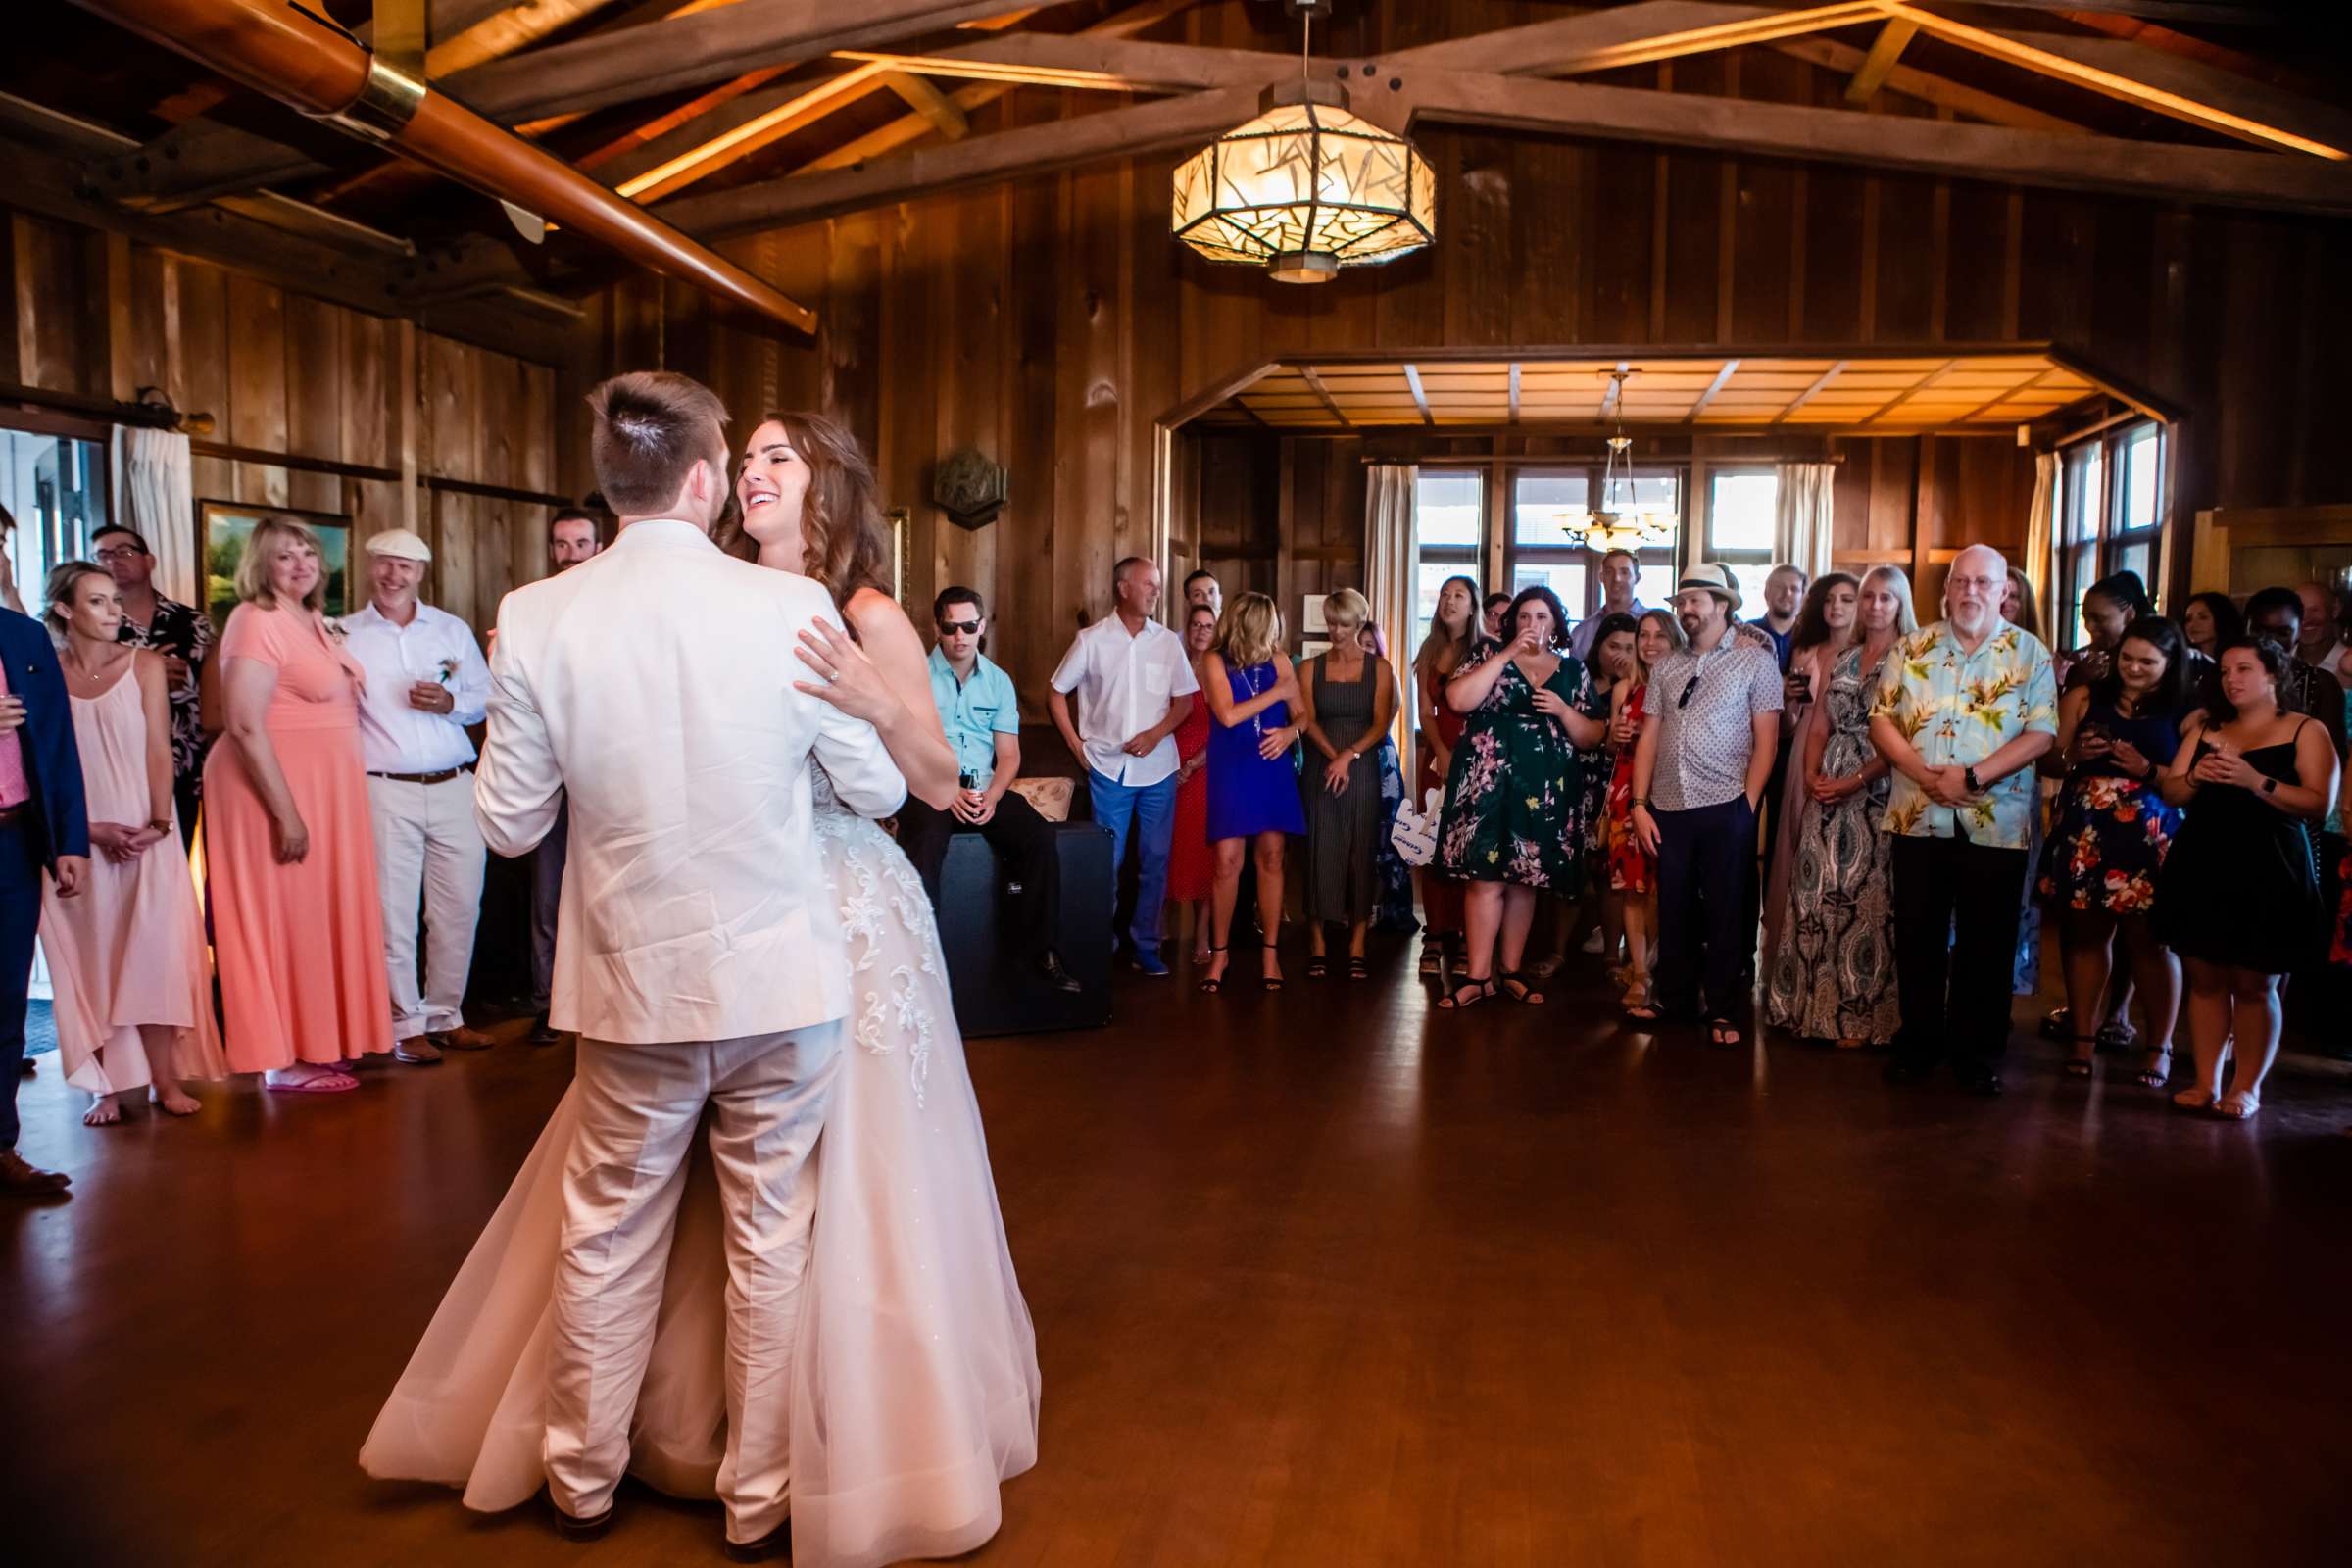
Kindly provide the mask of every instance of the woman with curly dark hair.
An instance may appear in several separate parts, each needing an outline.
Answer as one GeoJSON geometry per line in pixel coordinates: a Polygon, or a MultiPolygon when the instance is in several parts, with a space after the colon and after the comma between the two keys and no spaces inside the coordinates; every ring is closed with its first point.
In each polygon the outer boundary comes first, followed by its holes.
{"type": "Polygon", "coordinates": [[[1467,720],[1451,765],[1439,841],[1439,863],[1446,874],[1466,882],[1466,977],[1438,1004],[1454,1010],[1494,996],[1497,983],[1513,1000],[1536,1004],[1545,1000],[1519,974],[1539,890],[1572,898],[1583,889],[1585,823],[1581,818],[1584,790],[1576,752],[1604,744],[1607,723],[1585,712],[1586,670],[1566,656],[1569,630],[1559,600],[1547,587],[1521,589],[1504,614],[1506,642],[1485,645],[1448,680],[1445,700],[1467,720]],[[1494,969],[1498,939],[1504,968],[1494,969]]]}

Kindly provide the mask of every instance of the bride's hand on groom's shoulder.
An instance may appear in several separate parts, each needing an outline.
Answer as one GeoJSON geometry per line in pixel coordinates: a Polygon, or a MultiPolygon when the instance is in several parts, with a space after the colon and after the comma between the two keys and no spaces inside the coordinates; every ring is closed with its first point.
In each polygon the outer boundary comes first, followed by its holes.
{"type": "Polygon", "coordinates": [[[796,689],[830,703],[851,715],[878,725],[900,702],[866,653],[840,628],[820,617],[801,633],[797,657],[817,677],[817,681],[795,680],[796,689]]]}

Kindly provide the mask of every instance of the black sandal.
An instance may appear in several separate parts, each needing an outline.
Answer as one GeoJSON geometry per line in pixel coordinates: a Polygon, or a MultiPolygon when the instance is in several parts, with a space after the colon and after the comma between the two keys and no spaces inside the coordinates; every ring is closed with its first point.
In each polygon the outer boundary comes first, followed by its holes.
{"type": "Polygon", "coordinates": [[[1744,1044],[1744,1038],[1739,1026],[1728,1018],[1719,1015],[1706,1019],[1709,1045],[1724,1049],[1735,1049],[1744,1044]],[[1721,1038],[1727,1034],[1732,1038],[1721,1038]]]}
{"type": "MultiPolygon", "coordinates": [[[[1270,993],[1283,991],[1285,984],[1284,979],[1280,975],[1269,976],[1261,974],[1261,989],[1270,993]]],[[[1261,944],[1262,952],[1278,952],[1278,944],[1269,942],[1261,944]]]]}
{"type": "Polygon", "coordinates": [[[1350,956],[1348,961],[1347,976],[1351,981],[1360,981],[1368,979],[1370,973],[1367,960],[1361,956],[1350,956]]]}
{"type": "Polygon", "coordinates": [[[1495,994],[1494,981],[1470,979],[1462,982],[1449,994],[1439,999],[1437,1005],[1443,1010],[1462,1010],[1475,1005],[1495,994]]]}
{"type": "Polygon", "coordinates": [[[1534,1005],[1544,1004],[1546,997],[1530,985],[1525,977],[1518,971],[1504,971],[1497,974],[1494,979],[1502,989],[1502,994],[1523,1004],[1534,1005]]]}
{"type": "MultiPolygon", "coordinates": [[[[1198,984],[1198,990],[1206,994],[1215,994],[1221,990],[1223,975],[1202,978],[1198,984]]],[[[1229,949],[1222,947],[1212,947],[1209,951],[1211,957],[1226,953],[1229,949]]]]}
{"type": "Polygon", "coordinates": [[[1305,979],[1314,980],[1325,978],[1328,972],[1327,958],[1320,956],[1311,956],[1306,962],[1304,973],[1305,979]]]}

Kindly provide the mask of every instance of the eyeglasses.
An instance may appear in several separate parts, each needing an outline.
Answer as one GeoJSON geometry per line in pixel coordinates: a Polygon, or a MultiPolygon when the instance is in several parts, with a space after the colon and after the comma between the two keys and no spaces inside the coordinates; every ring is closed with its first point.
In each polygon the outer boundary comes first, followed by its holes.
{"type": "Polygon", "coordinates": [[[1700,680],[1700,676],[1694,673],[1684,688],[1677,702],[1677,709],[1687,708],[1700,680]]]}
{"type": "Polygon", "coordinates": [[[94,558],[100,563],[118,560],[135,560],[147,554],[143,549],[133,546],[100,548],[94,554],[94,558]]]}
{"type": "Polygon", "coordinates": [[[938,622],[938,629],[943,635],[952,634],[965,635],[978,633],[982,623],[979,618],[958,621],[945,620],[938,622]]]}

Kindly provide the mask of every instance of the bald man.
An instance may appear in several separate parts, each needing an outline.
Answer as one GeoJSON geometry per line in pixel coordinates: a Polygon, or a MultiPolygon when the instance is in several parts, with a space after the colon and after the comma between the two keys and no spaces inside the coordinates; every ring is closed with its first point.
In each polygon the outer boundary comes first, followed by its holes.
{"type": "Polygon", "coordinates": [[[1997,550],[1976,544],[1960,552],[1948,571],[1945,618],[1905,638],[1885,663],[1871,717],[1871,737],[1895,774],[1883,829],[1891,836],[1891,886],[1901,1024],[1887,1080],[1900,1084],[1922,1081],[1947,1056],[1962,1089],[1990,1099],[2002,1093],[1998,1067],[2009,1034],[2011,983],[2029,858],[2029,818],[2036,804],[2034,763],[2056,742],[2056,693],[2050,655],[2038,638],[2000,617],[2008,564],[1997,550]]]}

